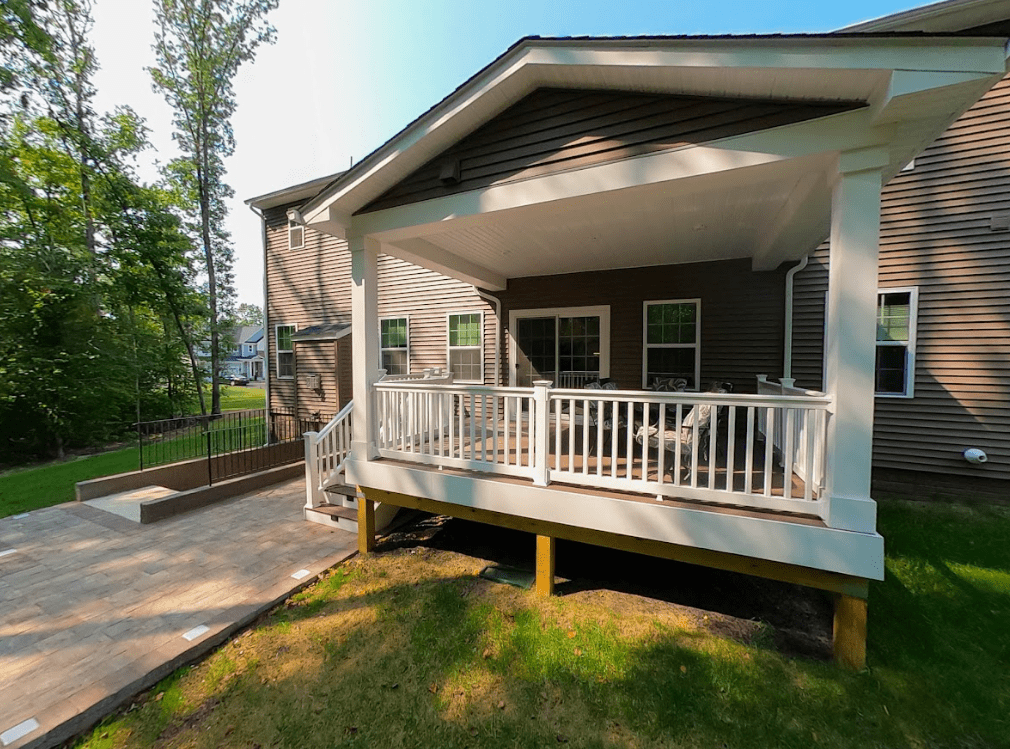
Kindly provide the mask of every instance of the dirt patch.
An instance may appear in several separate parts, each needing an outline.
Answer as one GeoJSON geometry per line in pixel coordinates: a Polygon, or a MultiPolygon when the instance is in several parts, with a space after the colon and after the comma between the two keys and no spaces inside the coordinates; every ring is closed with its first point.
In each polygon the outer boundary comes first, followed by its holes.
{"type": "MultiPolygon", "coordinates": [[[[569,601],[596,605],[602,611],[632,618],[643,614],[745,643],[760,641],[787,655],[827,660],[832,658],[831,635],[833,608],[829,593],[796,585],[562,540],[558,542],[556,561],[557,594],[569,601]]],[[[447,517],[414,513],[411,519],[380,541],[376,551],[412,550],[415,560],[420,550],[444,550],[473,558],[467,565],[473,573],[489,562],[532,570],[535,557],[535,536],[525,533],[447,517]]],[[[473,595],[489,587],[507,587],[481,580],[473,584],[473,595]]]]}

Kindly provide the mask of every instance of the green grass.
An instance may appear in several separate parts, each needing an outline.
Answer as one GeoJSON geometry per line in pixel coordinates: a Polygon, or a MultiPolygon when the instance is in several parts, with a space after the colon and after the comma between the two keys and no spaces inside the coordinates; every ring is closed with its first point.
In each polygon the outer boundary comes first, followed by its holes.
{"type": "MultiPolygon", "coordinates": [[[[17,469],[0,474],[0,518],[74,500],[75,483],[82,481],[139,469],[139,449],[134,446],[95,455],[83,456],[63,462],[56,462],[17,469]]],[[[206,454],[203,432],[191,434],[162,442],[157,449],[145,446],[145,464],[150,465],[182,460],[206,454]]],[[[232,386],[222,386],[222,411],[263,408],[265,403],[265,390],[259,388],[232,386]]],[[[236,446],[240,444],[238,431],[245,431],[246,444],[250,444],[263,433],[263,419],[251,419],[241,430],[232,430],[228,433],[236,446]]],[[[226,451],[230,444],[219,435],[212,446],[215,454],[226,451]]]]}
{"type": "Polygon", "coordinates": [[[81,747],[409,747],[754,747],[888,747],[973,749],[1010,746],[1010,543],[1010,508],[929,505],[890,501],[880,505],[880,527],[888,541],[887,581],[871,587],[869,668],[861,673],[845,672],[827,663],[787,657],[772,649],[768,636],[741,642],[722,637],[676,607],[609,591],[586,590],[550,600],[476,578],[481,562],[445,551],[403,549],[356,559],[294,599],[251,632],[226,645],[200,665],[154,689],[135,711],[111,719],[79,742],[81,747]]]}
{"type": "MultiPolygon", "coordinates": [[[[221,385],[221,411],[227,411],[247,409],[260,409],[265,407],[265,389],[258,387],[221,385]]],[[[209,392],[207,398],[209,403],[209,392]]]]}

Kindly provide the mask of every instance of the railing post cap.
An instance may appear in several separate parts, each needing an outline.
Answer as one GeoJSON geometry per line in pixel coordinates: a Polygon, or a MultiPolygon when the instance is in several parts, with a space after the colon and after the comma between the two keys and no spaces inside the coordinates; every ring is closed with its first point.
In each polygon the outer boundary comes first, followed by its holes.
{"type": "Polygon", "coordinates": [[[540,380],[536,380],[532,383],[534,387],[549,387],[553,386],[553,381],[544,379],[540,380]]]}
{"type": "Polygon", "coordinates": [[[767,382],[768,378],[768,374],[757,374],[756,377],[759,382],[767,382]]]}

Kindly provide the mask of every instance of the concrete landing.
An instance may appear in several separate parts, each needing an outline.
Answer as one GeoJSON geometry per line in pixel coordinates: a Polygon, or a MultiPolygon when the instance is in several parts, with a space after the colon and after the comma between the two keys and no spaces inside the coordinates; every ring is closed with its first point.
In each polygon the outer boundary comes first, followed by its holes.
{"type": "Polygon", "coordinates": [[[151,500],[164,498],[176,494],[176,490],[161,486],[147,486],[141,488],[122,492],[103,497],[87,500],[85,504],[110,513],[115,514],[137,523],[141,523],[141,503],[151,500]]]}
{"type": "Polygon", "coordinates": [[[355,535],[303,521],[304,480],[297,479],[152,524],[142,524],[77,501],[0,520],[0,747],[15,749],[52,747],[85,729],[185,663],[198,657],[356,551],[355,535]]]}

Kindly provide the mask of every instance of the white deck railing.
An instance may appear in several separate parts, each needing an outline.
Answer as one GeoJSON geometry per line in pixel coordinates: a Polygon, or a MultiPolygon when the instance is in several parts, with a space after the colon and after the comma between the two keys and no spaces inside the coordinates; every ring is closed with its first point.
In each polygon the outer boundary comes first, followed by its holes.
{"type": "Polygon", "coordinates": [[[823,394],[762,393],[755,395],[556,389],[543,382],[530,389],[382,381],[375,385],[378,451],[381,457],[532,479],[538,486],[558,483],[697,500],[762,509],[826,516],[819,477],[823,472],[826,428],[831,399],[823,394]],[[694,408],[706,418],[688,416],[694,408]]]}
{"type": "Polygon", "coordinates": [[[349,453],[351,442],[351,416],[353,409],[352,400],[329,422],[318,432],[305,432],[306,507],[310,509],[318,507],[324,503],[324,491],[342,471],[344,461],[349,453]]]}
{"type": "MultiPolygon", "coordinates": [[[[823,486],[824,462],[822,453],[815,453],[812,460],[807,459],[808,430],[823,431],[826,426],[819,422],[826,417],[822,412],[814,413],[810,419],[805,412],[796,414],[792,424],[785,423],[783,412],[777,412],[772,436],[772,440],[779,465],[784,467],[788,458],[794,467],[794,471],[800,479],[819,487],[823,486]]],[[[782,395],[794,397],[824,397],[824,393],[794,387],[791,379],[778,382],[769,381],[765,375],[757,375],[757,393],[764,395],[782,395]]],[[[766,436],[768,432],[762,431],[762,435],[766,436]]]]}

